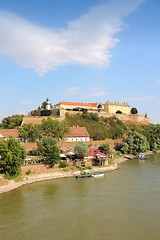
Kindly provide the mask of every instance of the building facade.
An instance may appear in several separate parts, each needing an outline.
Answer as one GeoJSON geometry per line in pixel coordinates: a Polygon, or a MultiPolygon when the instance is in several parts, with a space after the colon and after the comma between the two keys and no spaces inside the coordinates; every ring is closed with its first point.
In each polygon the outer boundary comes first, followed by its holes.
{"type": "Polygon", "coordinates": [[[106,102],[104,105],[104,111],[109,114],[116,114],[118,112],[122,112],[120,113],[125,114],[127,115],[131,114],[131,110],[130,106],[126,103],[112,102],[106,102]]]}
{"type": "Polygon", "coordinates": [[[54,105],[54,107],[60,109],[72,110],[76,109],[74,110],[82,109],[93,110],[97,110],[97,102],[91,103],[74,102],[62,102],[64,101],[57,103],[59,104],[54,105]]]}
{"type": "Polygon", "coordinates": [[[69,132],[70,133],[65,134],[64,139],[65,141],[70,142],[82,142],[80,141],[86,142],[90,141],[90,137],[88,132],[86,128],[85,127],[81,127],[77,126],[75,127],[70,127],[69,132]]]}

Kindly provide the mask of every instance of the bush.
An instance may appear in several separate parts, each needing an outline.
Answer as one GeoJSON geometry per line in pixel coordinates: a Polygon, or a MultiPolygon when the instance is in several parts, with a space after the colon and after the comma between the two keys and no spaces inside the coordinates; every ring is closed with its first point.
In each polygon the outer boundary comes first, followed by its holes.
{"type": "Polygon", "coordinates": [[[104,144],[103,144],[98,147],[98,149],[106,154],[109,150],[110,148],[108,143],[104,144]]]}
{"type": "Polygon", "coordinates": [[[85,127],[88,131],[90,136],[93,140],[115,139],[122,138],[127,129],[124,123],[117,118],[115,117],[106,118],[100,117],[102,118],[98,118],[98,115],[94,113],[90,113],[86,112],[88,113],[78,113],[75,115],[71,115],[67,114],[65,119],[68,123],[70,126],[77,125],[85,127]]]}
{"type": "Polygon", "coordinates": [[[19,175],[21,169],[21,165],[22,165],[24,160],[26,156],[26,152],[24,148],[21,146],[20,141],[16,139],[13,137],[12,137],[7,140],[0,139],[0,157],[1,155],[0,162],[0,172],[7,175],[16,177],[17,176],[19,175]]]}
{"type": "Polygon", "coordinates": [[[50,116],[51,114],[51,110],[42,110],[41,112],[41,116],[50,116]]]}
{"type": "Polygon", "coordinates": [[[137,108],[133,107],[131,110],[131,114],[137,114],[138,112],[137,108]]]}
{"type": "Polygon", "coordinates": [[[127,135],[123,138],[123,142],[120,146],[119,151],[120,149],[121,153],[126,154],[132,154],[136,155],[136,154],[141,152],[145,152],[149,150],[149,142],[148,142],[146,137],[143,135],[135,131],[133,132],[127,134],[129,135],[127,135]]]}
{"type": "Polygon", "coordinates": [[[68,165],[69,164],[65,161],[61,161],[59,165],[59,168],[66,168],[68,165]]]}
{"type": "Polygon", "coordinates": [[[32,170],[31,172],[31,169],[29,169],[25,172],[27,176],[28,175],[31,174],[32,170]]]}

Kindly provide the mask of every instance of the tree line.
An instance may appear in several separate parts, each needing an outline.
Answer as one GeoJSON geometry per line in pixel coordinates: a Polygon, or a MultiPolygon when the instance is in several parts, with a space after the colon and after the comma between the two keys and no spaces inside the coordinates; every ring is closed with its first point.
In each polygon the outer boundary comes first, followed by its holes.
{"type": "Polygon", "coordinates": [[[20,127],[19,128],[19,137],[20,137],[22,141],[27,142],[35,142],[35,141],[40,139],[44,136],[50,136],[54,138],[54,139],[58,141],[63,139],[65,132],[66,134],[69,130],[69,126],[67,122],[65,121],[59,122],[61,121],[55,120],[54,120],[50,117],[46,118],[48,119],[43,119],[41,124],[39,125],[34,125],[30,123],[28,124],[24,124],[20,127]]]}
{"type": "MultiPolygon", "coordinates": [[[[81,126],[85,126],[93,139],[104,139],[108,138],[117,139],[122,138],[122,143],[117,146],[116,150],[124,154],[136,154],[141,152],[145,152],[149,150],[153,151],[157,151],[160,147],[160,124],[137,125],[133,124],[125,124],[118,119],[114,117],[106,118],[98,118],[97,114],[85,112],[81,114],[77,113],[76,115],[67,115],[65,121],[60,122],[49,117],[42,120],[42,124],[38,125],[29,124],[25,124],[18,128],[20,137],[24,142],[28,141],[33,142],[37,141],[37,155],[42,155],[44,158],[44,163],[52,167],[59,161],[60,157],[60,150],[57,144],[58,141],[63,139],[65,133],[69,132],[69,126],[77,125],[81,126]]],[[[15,176],[19,174],[21,166],[26,158],[26,154],[25,150],[20,143],[20,141],[12,137],[7,140],[0,139],[0,172],[10,176],[15,176]]],[[[74,150],[78,158],[83,158],[87,151],[87,144],[83,143],[77,143],[74,150]]],[[[18,117],[19,120],[15,120],[18,116],[13,117],[15,124],[19,125],[22,120],[18,117]]],[[[102,146],[100,150],[107,153],[109,146],[102,146]]],[[[9,124],[8,126],[13,126],[11,122],[9,117],[7,123],[6,118],[3,124],[9,124]]]]}

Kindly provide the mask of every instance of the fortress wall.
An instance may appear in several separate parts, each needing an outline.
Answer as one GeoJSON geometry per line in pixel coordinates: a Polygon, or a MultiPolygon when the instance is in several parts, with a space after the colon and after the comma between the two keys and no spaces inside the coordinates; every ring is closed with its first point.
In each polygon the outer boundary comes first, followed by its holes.
{"type": "MultiPolygon", "coordinates": [[[[145,115],[135,114],[125,115],[127,114],[109,114],[104,111],[97,112],[99,111],[97,110],[98,111],[93,110],[89,110],[88,112],[97,113],[99,117],[102,117],[106,118],[115,116],[116,117],[122,121],[125,122],[131,121],[129,122],[135,122],[143,124],[148,124],[150,123],[150,119],[145,117],[145,115]]],[[[79,112],[77,111],[69,111],[65,109],[60,109],[60,119],[63,120],[65,119],[65,114],[67,113],[72,114],[76,114],[79,112]]],[[[80,111],[79,113],[81,113],[80,111]]]]}
{"type": "Polygon", "coordinates": [[[129,121],[136,122],[144,124],[148,124],[150,123],[150,119],[145,117],[145,115],[133,114],[128,115],[120,114],[116,114],[116,117],[122,121],[125,122],[125,121],[129,121]]]}
{"type": "Polygon", "coordinates": [[[99,117],[101,116],[105,117],[109,118],[107,117],[111,117],[115,116],[116,117],[123,122],[129,122],[127,121],[134,122],[135,122],[143,124],[148,124],[150,123],[150,119],[145,117],[145,115],[135,114],[125,115],[127,114],[109,114],[105,113],[107,114],[101,113],[103,114],[99,113],[99,117]]]}

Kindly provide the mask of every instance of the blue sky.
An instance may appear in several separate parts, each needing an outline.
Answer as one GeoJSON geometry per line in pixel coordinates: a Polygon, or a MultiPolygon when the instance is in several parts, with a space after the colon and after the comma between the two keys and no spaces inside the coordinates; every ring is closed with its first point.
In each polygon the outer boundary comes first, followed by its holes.
{"type": "Polygon", "coordinates": [[[53,105],[61,101],[96,102],[116,101],[123,102],[127,102],[130,106],[138,109],[139,114],[146,114],[150,118],[152,123],[160,123],[160,50],[160,29],[159,25],[160,21],[160,0],[154,0],[67,0],[0,0],[0,80],[1,84],[0,103],[0,120],[7,116],[15,114],[26,114],[32,110],[37,108],[46,98],[50,99],[53,105]]]}

